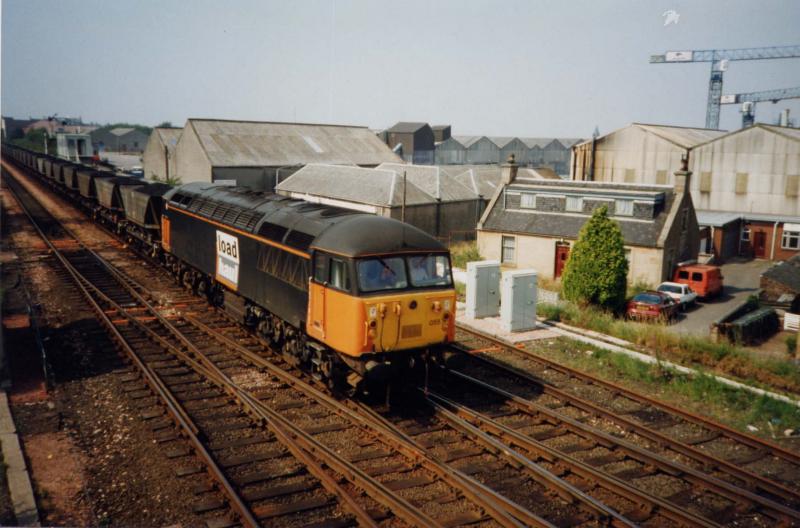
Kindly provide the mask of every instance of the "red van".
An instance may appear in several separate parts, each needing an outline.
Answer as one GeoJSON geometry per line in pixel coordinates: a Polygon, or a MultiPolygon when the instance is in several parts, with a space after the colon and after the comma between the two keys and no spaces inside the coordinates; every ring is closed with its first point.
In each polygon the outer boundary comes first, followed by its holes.
{"type": "Polygon", "coordinates": [[[678,266],[674,273],[673,282],[689,285],[697,293],[700,298],[707,299],[714,297],[722,293],[723,289],[723,277],[718,266],[698,264],[691,264],[678,266]]]}

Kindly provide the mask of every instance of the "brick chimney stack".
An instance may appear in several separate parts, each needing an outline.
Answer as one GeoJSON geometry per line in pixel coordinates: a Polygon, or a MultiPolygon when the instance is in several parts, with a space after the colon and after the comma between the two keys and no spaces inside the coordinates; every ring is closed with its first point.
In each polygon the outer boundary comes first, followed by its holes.
{"type": "Polygon", "coordinates": [[[509,155],[506,163],[501,166],[501,179],[503,184],[509,184],[513,182],[516,178],[517,174],[518,166],[515,161],[515,157],[513,153],[509,155]]]}
{"type": "Polygon", "coordinates": [[[690,191],[690,183],[692,172],[688,170],[688,156],[684,154],[681,160],[682,168],[674,173],[675,182],[674,184],[675,194],[682,195],[690,191]]]}

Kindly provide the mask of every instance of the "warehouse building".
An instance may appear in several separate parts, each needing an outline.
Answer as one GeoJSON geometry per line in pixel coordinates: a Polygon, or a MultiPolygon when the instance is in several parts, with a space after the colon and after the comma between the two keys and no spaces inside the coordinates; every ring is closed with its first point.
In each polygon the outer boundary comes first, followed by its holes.
{"type": "Polygon", "coordinates": [[[455,139],[465,147],[465,163],[470,164],[489,164],[498,163],[500,159],[500,148],[492,140],[485,136],[454,136],[455,139]]]}
{"type": "Polygon", "coordinates": [[[445,141],[451,137],[451,125],[434,125],[431,127],[434,135],[434,143],[437,143],[445,141]]]}
{"type": "Polygon", "coordinates": [[[98,151],[104,151],[124,153],[142,153],[149,138],[147,134],[138,129],[130,127],[118,127],[113,129],[101,128],[91,132],[92,141],[98,151]]]}
{"type": "Polygon", "coordinates": [[[573,148],[573,178],[603,181],[672,184],[674,168],[680,166],[682,157],[688,157],[688,167],[696,176],[692,179],[691,192],[701,227],[701,253],[712,255],[718,263],[736,256],[746,256],[784,261],[800,251],[795,241],[796,227],[800,222],[800,129],[761,124],[728,133],[715,130],[634,124],[595,140],[582,143],[573,148]]]}
{"type": "Polygon", "coordinates": [[[466,147],[457,139],[453,137],[448,138],[435,144],[434,161],[435,165],[462,165],[466,163],[466,147]]]}
{"type": "Polygon", "coordinates": [[[404,122],[399,122],[392,127],[386,130],[386,140],[388,145],[392,150],[400,155],[406,162],[417,164],[434,164],[434,133],[431,127],[426,123],[404,122]]]}
{"type": "Polygon", "coordinates": [[[570,179],[588,181],[668,185],[673,183],[673,173],[682,167],[681,161],[685,156],[691,160],[690,151],[695,147],[724,135],[726,131],[634,123],[628,126],[595,139],[582,142],[573,146],[570,173],[570,179]]]}
{"type": "Polygon", "coordinates": [[[156,127],[152,131],[145,148],[142,158],[142,162],[145,178],[156,181],[166,182],[175,180],[176,176],[175,159],[175,150],[183,129],[171,127],[156,127]]]}
{"type": "Polygon", "coordinates": [[[697,220],[688,187],[691,173],[681,171],[675,176],[676,187],[635,184],[554,180],[539,180],[518,177],[516,165],[505,165],[502,190],[495,195],[479,223],[477,236],[480,253],[486,258],[500,260],[504,266],[536,269],[540,277],[557,278],[561,276],[572,246],[582,227],[597,207],[607,206],[611,217],[617,222],[622,232],[629,265],[629,282],[643,282],[654,286],[670,277],[675,265],[679,262],[697,258],[699,245],[697,220]]]}
{"type": "Polygon", "coordinates": [[[437,167],[387,163],[373,169],[319,164],[309,164],[279,183],[275,190],[279,194],[312,202],[347,208],[402,220],[446,241],[474,239],[475,228],[483,210],[482,200],[437,167]]]}
{"type": "Polygon", "coordinates": [[[273,190],[278,182],[306,164],[348,165],[373,168],[383,162],[399,162],[400,158],[391,151],[384,142],[366,127],[205,119],[188,119],[175,149],[176,173],[182,182],[203,181],[210,182],[227,181],[259,190],[273,190]]]}

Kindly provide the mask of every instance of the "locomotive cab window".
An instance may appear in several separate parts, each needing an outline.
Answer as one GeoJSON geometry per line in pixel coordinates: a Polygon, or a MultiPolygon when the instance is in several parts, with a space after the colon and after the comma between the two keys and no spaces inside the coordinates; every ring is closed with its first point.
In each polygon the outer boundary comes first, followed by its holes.
{"type": "Polygon", "coordinates": [[[371,292],[406,288],[408,284],[405,267],[404,259],[401,257],[386,257],[384,258],[374,258],[364,259],[358,262],[358,278],[359,288],[365,292],[371,292]]]}
{"type": "Polygon", "coordinates": [[[447,286],[452,284],[449,260],[446,255],[429,255],[408,256],[409,273],[412,285],[416,287],[447,286]]]}
{"type": "Polygon", "coordinates": [[[321,284],[328,282],[327,268],[328,270],[327,262],[329,258],[327,255],[317,252],[314,258],[314,280],[321,284]]]}

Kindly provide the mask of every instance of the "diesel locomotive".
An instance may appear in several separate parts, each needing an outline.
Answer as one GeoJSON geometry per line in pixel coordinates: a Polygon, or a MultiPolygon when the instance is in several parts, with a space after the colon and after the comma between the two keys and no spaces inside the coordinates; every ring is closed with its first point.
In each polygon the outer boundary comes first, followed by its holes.
{"type": "Polygon", "coordinates": [[[290,363],[307,369],[316,377],[338,387],[365,387],[364,382],[386,383],[438,356],[442,345],[454,339],[456,302],[447,248],[425,232],[396,220],[350,210],[227,185],[195,183],[174,187],[143,182],[63,162],[10,146],[11,157],[87,208],[93,217],[121,233],[127,241],[161,262],[179,281],[269,340],[290,363]],[[66,166],[70,176],[60,175],[66,166]]]}

